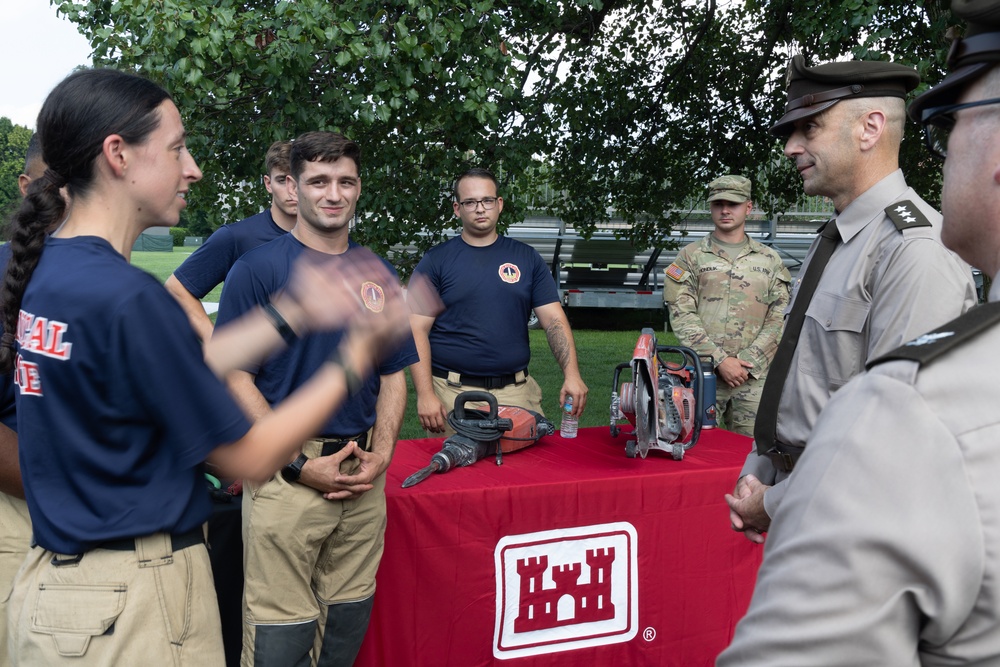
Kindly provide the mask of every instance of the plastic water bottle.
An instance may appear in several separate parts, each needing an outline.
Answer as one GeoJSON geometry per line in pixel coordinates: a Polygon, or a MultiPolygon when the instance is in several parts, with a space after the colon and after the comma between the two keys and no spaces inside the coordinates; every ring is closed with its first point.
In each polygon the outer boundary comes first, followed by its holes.
{"type": "Polygon", "coordinates": [[[563,408],[563,412],[560,430],[561,437],[566,438],[576,438],[578,429],[578,417],[572,414],[573,406],[573,396],[567,395],[563,408]]]}
{"type": "Polygon", "coordinates": [[[702,399],[704,404],[702,406],[703,422],[702,429],[712,429],[717,427],[716,401],[717,397],[717,383],[713,365],[708,365],[703,372],[702,399]]]}

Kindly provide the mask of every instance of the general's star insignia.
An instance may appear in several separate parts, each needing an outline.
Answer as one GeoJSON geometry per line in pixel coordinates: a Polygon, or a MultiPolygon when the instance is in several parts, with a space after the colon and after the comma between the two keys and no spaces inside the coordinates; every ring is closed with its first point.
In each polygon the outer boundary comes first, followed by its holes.
{"type": "Polygon", "coordinates": [[[901,201],[893,204],[885,208],[885,212],[900,232],[915,227],[928,227],[932,226],[930,221],[909,201],[901,201]]]}

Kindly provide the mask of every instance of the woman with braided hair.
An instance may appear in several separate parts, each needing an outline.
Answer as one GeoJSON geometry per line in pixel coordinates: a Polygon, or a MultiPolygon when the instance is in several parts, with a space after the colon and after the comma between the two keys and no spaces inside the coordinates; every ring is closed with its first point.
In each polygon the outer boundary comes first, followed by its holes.
{"type": "Polygon", "coordinates": [[[203,351],[182,310],[153,277],[129,265],[130,249],[141,231],[156,225],[176,225],[189,188],[202,174],[186,148],[181,116],[166,91],[144,78],[112,70],[74,72],[51,92],[39,114],[37,126],[48,171],[33,184],[12,222],[10,257],[0,290],[0,367],[15,376],[21,470],[36,542],[17,577],[8,610],[13,664],[51,665],[73,660],[105,665],[208,665],[224,663],[218,613],[202,528],[212,509],[202,473],[205,461],[233,477],[265,479],[297,456],[300,446],[371,369],[381,346],[409,329],[400,294],[390,295],[381,315],[362,314],[357,289],[375,271],[389,285],[378,261],[345,268],[301,262],[290,288],[227,329],[218,331],[203,351]],[[351,331],[336,356],[295,393],[252,426],[224,387],[227,372],[259,360],[300,333],[348,325],[351,331]]]}

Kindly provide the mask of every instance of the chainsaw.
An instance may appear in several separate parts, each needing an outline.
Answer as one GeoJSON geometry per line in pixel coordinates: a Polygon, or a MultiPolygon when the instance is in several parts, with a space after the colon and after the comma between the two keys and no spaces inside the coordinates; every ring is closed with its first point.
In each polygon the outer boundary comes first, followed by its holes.
{"type": "Polygon", "coordinates": [[[522,449],[534,443],[541,437],[555,433],[554,425],[538,413],[516,406],[499,405],[495,396],[485,391],[470,391],[461,393],[456,397],[453,411],[448,414],[448,423],[457,432],[445,440],[441,451],[433,455],[429,465],[407,477],[402,484],[403,488],[413,486],[436,472],[442,473],[456,467],[469,466],[495,451],[497,465],[502,465],[502,455],[522,449]],[[468,402],[486,402],[489,410],[465,408],[468,402]]]}
{"type": "Polygon", "coordinates": [[[650,449],[658,449],[671,454],[675,460],[682,460],[685,451],[697,443],[703,423],[702,396],[704,374],[699,356],[690,348],[677,346],[658,346],[653,329],[643,328],[639,337],[631,362],[618,364],[614,372],[610,412],[612,437],[616,437],[622,432],[619,422],[626,419],[633,429],[625,434],[634,438],[626,441],[626,456],[646,458],[650,449]],[[631,372],[631,381],[619,384],[620,373],[628,368],[631,372]],[[663,354],[680,356],[681,362],[668,361],[663,354]]]}

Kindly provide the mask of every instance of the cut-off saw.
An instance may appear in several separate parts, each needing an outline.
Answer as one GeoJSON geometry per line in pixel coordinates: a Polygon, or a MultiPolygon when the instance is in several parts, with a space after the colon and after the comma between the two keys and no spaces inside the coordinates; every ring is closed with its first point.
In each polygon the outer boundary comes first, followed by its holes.
{"type": "Polygon", "coordinates": [[[631,362],[619,363],[614,372],[610,416],[611,436],[616,437],[623,431],[619,421],[627,420],[632,428],[624,432],[629,438],[626,443],[626,454],[630,459],[638,455],[644,459],[652,448],[670,453],[675,460],[682,460],[685,451],[697,443],[703,423],[703,373],[700,357],[688,347],[657,345],[655,333],[651,328],[644,328],[639,336],[631,362]],[[631,380],[619,384],[621,372],[627,369],[631,371],[631,380]]]}

